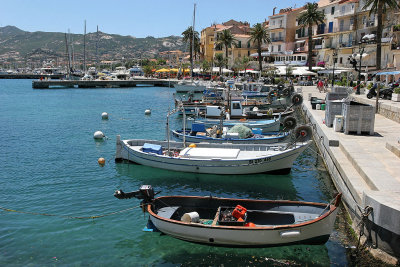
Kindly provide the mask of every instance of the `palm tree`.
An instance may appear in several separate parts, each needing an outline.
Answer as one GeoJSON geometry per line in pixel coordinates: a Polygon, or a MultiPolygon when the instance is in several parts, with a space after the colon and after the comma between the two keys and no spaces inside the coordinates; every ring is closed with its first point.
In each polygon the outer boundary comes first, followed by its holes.
{"type": "Polygon", "coordinates": [[[193,36],[193,30],[192,26],[189,26],[183,33],[182,31],[183,41],[183,42],[188,43],[189,43],[189,50],[190,60],[191,66],[193,63],[193,49],[191,48],[196,48],[196,42],[199,43],[199,33],[196,31],[194,31],[194,39],[193,36]],[[193,44],[193,38],[194,40],[194,47],[193,44]]]}
{"type": "Polygon", "coordinates": [[[323,23],[324,23],[325,17],[324,13],[323,12],[318,10],[318,4],[314,2],[315,3],[306,3],[305,8],[305,12],[301,13],[298,18],[298,23],[304,27],[308,27],[308,63],[309,71],[313,70],[312,69],[312,54],[313,56],[312,50],[313,46],[312,37],[312,28],[314,24],[323,23]]]}
{"type": "Polygon", "coordinates": [[[221,32],[222,33],[217,35],[217,40],[216,45],[218,46],[220,45],[225,47],[226,68],[228,68],[228,47],[229,49],[232,45],[236,44],[236,40],[237,41],[229,30],[225,29],[221,32]]]}
{"type": "Polygon", "coordinates": [[[370,14],[377,14],[377,20],[378,20],[377,24],[376,43],[377,47],[376,56],[376,66],[377,70],[381,70],[381,42],[383,27],[383,13],[386,13],[386,8],[388,7],[392,9],[399,9],[400,7],[396,0],[367,0],[363,8],[365,10],[370,7],[371,7],[370,14]]]}
{"type": "Polygon", "coordinates": [[[222,71],[222,67],[226,64],[227,60],[227,58],[224,58],[222,53],[219,53],[215,55],[214,60],[216,66],[219,67],[219,73],[221,76],[222,71]]]}
{"type": "Polygon", "coordinates": [[[258,54],[259,68],[261,74],[262,70],[262,64],[261,47],[263,43],[270,43],[269,33],[265,27],[263,27],[261,23],[256,23],[258,24],[253,25],[253,27],[250,31],[250,37],[251,35],[249,42],[257,43],[256,44],[258,54]]]}

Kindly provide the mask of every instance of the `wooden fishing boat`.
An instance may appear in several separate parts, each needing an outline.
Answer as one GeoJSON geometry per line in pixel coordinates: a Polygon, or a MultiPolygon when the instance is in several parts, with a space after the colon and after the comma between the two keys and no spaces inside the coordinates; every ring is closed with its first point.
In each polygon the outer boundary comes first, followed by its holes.
{"type": "Polygon", "coordinates": [[[191,242],[215,246],[238,247],[261,247],[300,244],[324,244],[329,238],[333,228],[341,198],[341,194],[337,195],[329,204],[298,201],[276,200],[260,200],[221,198],[210,196],[203,197],[197,196],[167,196],[154,198],[155,194],[151,186],[142,186],[138,191],[125,193],[121,190],[116,191],[114,195],[120,199],[134,198],[143,199],[142,204],[143,209],[149,213],[149,228],[160,231],[175,238],[191,242]]]}
{"type": "Polygon", "coordinates": [[[262,134],[260,128],[260,132],[253,135],[253,136],[246,138],[241,138],[233,133],[226,133],[220,136],[211,136],[204,132],[198,132],[195,134],[190,130],[182,131],[184,130],[172,130],[171,132],[173,137],[179,140],[183,140],[184,135],[187,142],[197,143],[201,142],[216,143],[222,143],[245,144],[269,144],[273,143],[282,142],[285,138],[289,136],[289,132],[276,132],[266,133],[262,134]]]}
{"type": "Polygon", "coordinates": [[[307,127],[295,132],[296,142],[285,144],[220,144],[204,143],[192,144],[187,148],[184,142],[148,140],[140,139],[122,140],[118,134],[117,138],[116,161],[126,160],[147,166],[170,170],[197,173],[226,174],[243,174],[262,173],[289,174],[294,161],[298,156],[302,152],[310,145],[311,141],[307,140],[311,137],[312,133],[311,128],[307,127]]]}
{"type": "MultiPolygon", "coordinates": [[[[262,133],[277,132],[280,130],[280,125],[281,123],[279,119],[272,119],[268,120],[223,120],[223,126],[226,127],[232,127],[239,124],[243,125],[249,128],[254,128],[261,129],[262,133]]],[[[217,119],[206,119],[196,118],[198,119],[194,120],[192,124],[195,123],[202,123],[207,127],[211,127],[214,125],[219,125],[221,120],[217,119]]]]}

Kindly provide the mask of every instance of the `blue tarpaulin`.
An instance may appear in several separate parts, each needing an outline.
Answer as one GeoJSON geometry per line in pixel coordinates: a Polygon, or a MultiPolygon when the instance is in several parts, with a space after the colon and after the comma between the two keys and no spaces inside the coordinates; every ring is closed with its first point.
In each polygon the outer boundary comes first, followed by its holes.
{"type": "Polygon", "coordinates": [[[162,147],[160,145],[145,143],[142,148],[143,153],[144,152],[153,153],[157,154],[162,155],[162,147]]]}

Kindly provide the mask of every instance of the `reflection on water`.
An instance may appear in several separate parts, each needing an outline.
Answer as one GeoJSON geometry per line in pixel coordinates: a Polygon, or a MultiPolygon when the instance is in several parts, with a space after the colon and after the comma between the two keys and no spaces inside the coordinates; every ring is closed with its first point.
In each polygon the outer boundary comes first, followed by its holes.
{"type": "MultiPolygon", "coordinates": [[[[140,184],[149,184],[153,186],[156,191],[161,190],[163,195],[180,193],[183,194],[189,194],[216,195],[222,197],[263,198],[270,199],[284,199],[297,200],[296,190],[293,184],[291,175],[270,175],[262,174],[240,175],[221,175],[199,174],[172,171],[154,168],[146,166],[127,163],[122,163],[115,166],[116,170],[130,187],[135,186],[140,186],[140,184]]],[[[129,190],[134,190],[137,188],[131,188],[129,190]]]]}

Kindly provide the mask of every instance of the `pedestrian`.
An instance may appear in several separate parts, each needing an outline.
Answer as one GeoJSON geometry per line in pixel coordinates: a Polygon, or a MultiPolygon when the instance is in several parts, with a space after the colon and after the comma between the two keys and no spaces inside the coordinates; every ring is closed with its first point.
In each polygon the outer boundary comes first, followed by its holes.
{"type": "Polygon", "coordinates": [[[327,93],[328,85],[328,80],[329,79],[325,78],[324,83],[324,89],[323,87],[325,93],[326,91],[327,93]]]}
{"type": "Polygon", "coordinates": [[[323,90],[324,85],[322,81],[323,80],[319,80],[317,84],[317,89],[319,90],[320,94],[324,89],[323,90]]]}

